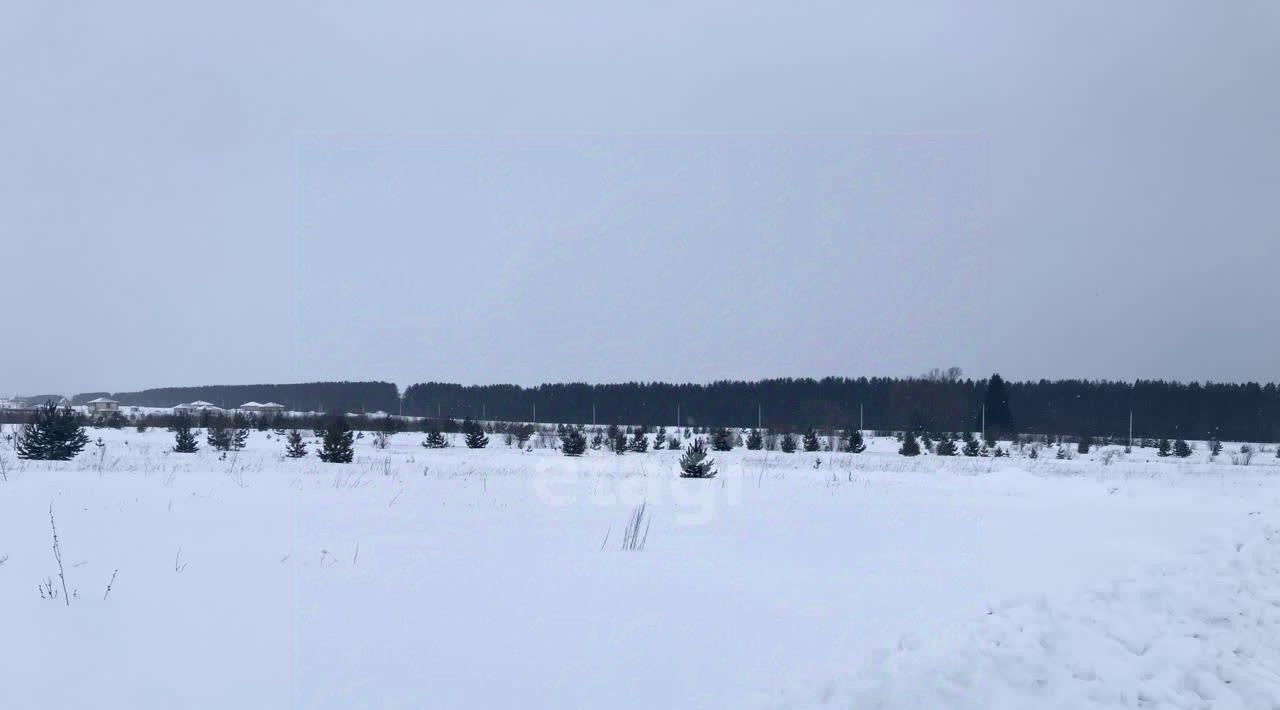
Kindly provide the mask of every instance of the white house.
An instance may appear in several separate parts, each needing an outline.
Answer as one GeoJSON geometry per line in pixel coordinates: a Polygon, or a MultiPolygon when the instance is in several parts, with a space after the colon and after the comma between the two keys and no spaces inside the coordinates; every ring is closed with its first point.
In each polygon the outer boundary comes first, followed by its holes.
{"type": "Polygon", "coordinates": [[[272,402],[264,403],[259,403],[255,401],[251,401],[243,404],[238,407],[240,411],[258,414],[280,414],[285,411],[285,407],[280,404],[272,402]]]}
{"type": "Polygon", "coordinates": [[[120,402],[104,397],[100,397],[86,402],[87,409],[89,413],[102,413],[115,412],[119,411],[120,402]]]}
{"type": "Polygon", "coordinates": [[[268,402],[261,405],[261,412],[268,414],[283,414],[286,410],[285,406],[281,404],[273,402],[268,402]]]}
{"type": "Polygon", "coordinates": [[[201,400],[189,403],[176,405],[173,409],[175,413],[198,414],[202,412],[221,413],[223,409],[212,403],[201,400]]]}

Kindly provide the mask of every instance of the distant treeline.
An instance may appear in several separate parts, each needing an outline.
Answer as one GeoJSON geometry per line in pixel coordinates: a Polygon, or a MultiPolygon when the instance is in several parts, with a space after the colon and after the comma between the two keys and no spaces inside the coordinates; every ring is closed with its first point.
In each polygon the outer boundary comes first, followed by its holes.
{"type": "MultiPolygon", "coordinates": [[[[516,420],[530,420],[536,404],[537,421],[589,423],[666,424],[749,427],[761,422],[766,428],[801,430],[807,427],[858,427],[861,407],[863,427],[876,430],[959,431],[980,429],[987,381],[941,376],[911,378],[869,378],[773,379],[754,382],[724,381],[703,385],[654,383],[590,384],[551,384],[528,388],[510,385],[470,386],[431,382],[410,386],[405,392],[404,414],[516,420]]],[[[1275,384],[1208,384],[1155,381],[1119,382],[1074,380],[1007,383],[1009,408],[1015,432],[1126,436],[1132,410],[1134,436],[1261,441],[1280,440],[1280,393],[1275,384]]]]}
{"type": "Polygon", "coordinates": [[[108,393],[104,392],[84,393],[75,396],[72,403],[81,404],[97,397],[111,397],[126,406],[169,407],[198,400],[207,401],[224,408],[233,408],[250,401],[279,403],[292,411],[319,411],[370,412],[381,411],[397,414],[399,406],[399,393],[396,384],[385,382],[315,382],[298,384],[226,385],[149,389],[136,392],[108,393]]]}
{"type": "MultiPolygon", "coordinates": [[[[953,372],[913,378],[773,379],[753,382],[725,381],[703,384],[629,383],[592,385],[580,383],[550,384],[527,388],[513,385],[468,386],[433,382],[411,385],[404,393],[402,414],[416,416],[538,422],[750,427],[760,423],[775,430],[859,426],[872,430],[960,431],[980,429],[988,381],[963,378],[953,372]]],[[[1126,436],[1132,411],[1134,436],[1255,441],[1280,441],[1280,391],[1275,384],[1209,384],[1156,381],[1121,382],[1074,380],[1005,383],[1013,430],[1020,433],[1126,436]]],[[[384,382],[329,382],[285,385],[218,386],[156,389],[109,395],[127,405],[166,407],[199,399],[230,408],[248,401],[276,401],[295,411],[402,412],[396,385],[384,382]]],[[[80,403],[107,393],[85,393],[74,398],[80,403]]]]}

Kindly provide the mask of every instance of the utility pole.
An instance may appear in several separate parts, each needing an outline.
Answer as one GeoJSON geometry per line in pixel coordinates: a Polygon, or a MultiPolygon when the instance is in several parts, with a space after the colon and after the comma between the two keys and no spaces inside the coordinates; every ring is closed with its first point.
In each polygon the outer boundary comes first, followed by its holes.
{"type": "Polygon", "coordinates": [[[758,403],[757,427],[757,431],[758,430],[762,429],[762,404],[758,403]]]}
{"type": "Polygon", "coordinates": [[[861,433],[865,430],[863,418],[863,405],[861,402],[859,405],[859,432],[861,433]]]}
{"type": "Polygon", "coordinates": [[[597,425],[596,410],[596,406],[594,402],[592,404],[592,423],[593,427],[597,425]]]}
{"type": "Polygon", "coordinates": [[[532,404],[533,414],[533,423],[537,424],[536,402],[532,404]]]}
{"type": "Polygon", "coordinates": [[[677,427],[681,427],[681,418],[680,405],[678,402],[677,407],[677,412],[676,423],[677,427]]]}
{"type": "Polygon", "coordinates": [[[982,436],[985,441],[985,402],[982,406],[982,417],[981,421],[982,425],[982,436]]]}
{"type": "Polygon", "coordinates": [[[1133,438],[1133,414],[1131,409],[1129,415],[1128,446],[1131,450],[1133,438]]]}

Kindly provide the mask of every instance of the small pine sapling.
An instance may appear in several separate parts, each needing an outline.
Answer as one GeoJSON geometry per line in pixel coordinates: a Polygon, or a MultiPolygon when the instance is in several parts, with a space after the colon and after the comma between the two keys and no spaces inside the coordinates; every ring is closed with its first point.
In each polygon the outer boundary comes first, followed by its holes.
{"type": "Polygon", "coordinates": [[[707,479],[714,478],[717,473],[713,467],[714,460],[707,458],[707,453],[703,441],[699,438],[689,445],[680,459],[681,477],[707,479]]]}

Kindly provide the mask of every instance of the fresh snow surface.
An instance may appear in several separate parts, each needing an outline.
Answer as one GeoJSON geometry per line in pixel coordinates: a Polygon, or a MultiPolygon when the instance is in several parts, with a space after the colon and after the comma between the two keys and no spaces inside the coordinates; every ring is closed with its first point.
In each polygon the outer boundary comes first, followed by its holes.
{"type": "Polygon", "coordinates": [[[572,460],[548,449],[516,450],[494,434],[488,450],[423,450],[418,434],[398,434],[384,451],[364,437],[353,465],[326,464],[283,458],[283,437],[255,431],[245,452],[172,454],[169,432],[90,430],[101,441],[70,463],[17,461],[10,441],[0,445],[0,708],[692,708],[760,707],[1019,708],[1046,707],[1275,708],[1280,706],[1280,468],[1273,452],[1259,452],[1248,467],[1208,461],[1202,443],[1191,460],[1158,459],[1150,449],[1058,460],[898,457],[892,439],[874,440],[865,454],[734,452],[714,454],[721,475],[707,482],[677,478],[677,452],[616,455],[600,450],[572,460]],[[40,598],[46,580],[61,593],[48,516],[53,508],[71,603],[40,598]],[[629,518],[643,501],[648,515],[644,551],[620,550],[629,518]]]}

